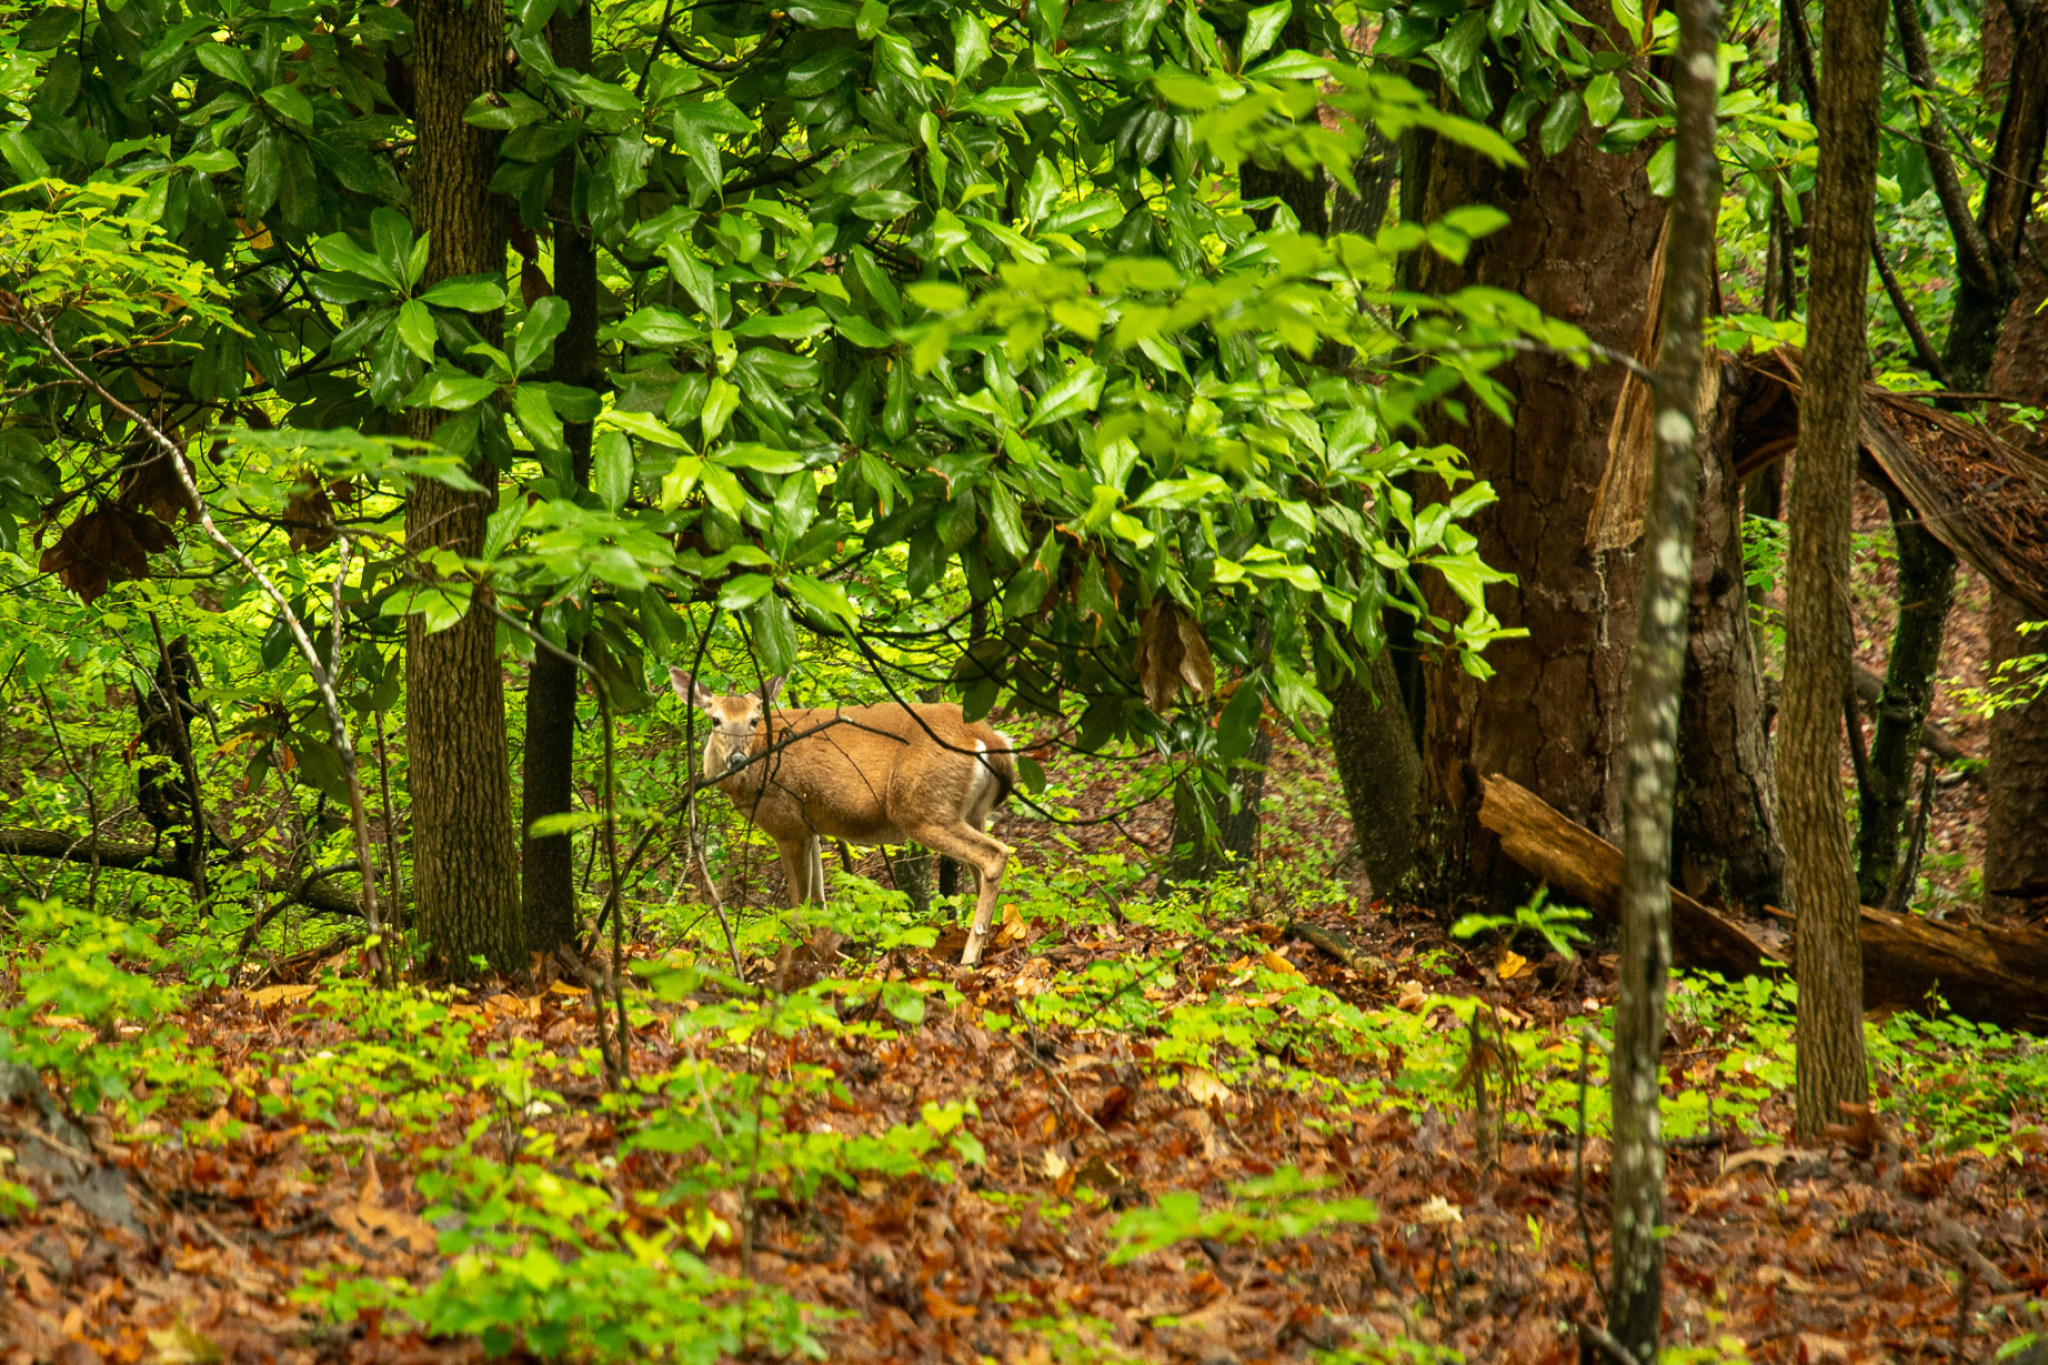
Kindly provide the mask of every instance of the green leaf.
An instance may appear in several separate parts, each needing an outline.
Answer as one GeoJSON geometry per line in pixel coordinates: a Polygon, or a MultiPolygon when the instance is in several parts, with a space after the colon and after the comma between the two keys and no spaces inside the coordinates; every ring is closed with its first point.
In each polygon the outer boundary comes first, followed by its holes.
{"type": "Polygon", "coordinates": [[[673,447],[684,447],[688,444],[677,432],[650,413],[613,407],[599,416],[599,423],[608,428],[616,428],[653,443],[673,447]]]}
{"type": "Polygon", "coordinates": [[[278,114],[302,131],[310,130],[314,122],[314,111],[310,100],[294,85],[279,85],[266,88],[261,94],[262,100],[278,114]]]}
{"type": "Polygon", "coordinates": [[[429,407],[452,411],[464,410],[491,397],[498,387],[491,381],[447,368],[430,370],[403,400],[404,407],[429,407]]]}
{"type": "Polygon", "coordinates": [[[841,335],[856,345],[870,349],[886,349],[894,344],[894,340],[889,334],[866,319],[856,314],[848,314],[839,318],[834,325],[841,335]]]}
{"type": "Polygon", "coordinates": [[[1589,119],[1594,126],[1603,128],[1612,122],[1622,107],[1623,95],[1618,73],[1601,71],[1588,81],[1585,91],[1585,103],[1589,119]]]}
{"type": "Polygon", "coordinates": [[[445,307],[472,313],[486,312],[502,307],[504,300],[503,288],[496,283],[471,277],[442,280],[419,295],[419,300],[432,306],[445,307]]]}
{"type": "Polygon", "coordinates": [[[1248,66],[1279,39],[1292,12],[1292,0],[1277,0],[1277,2],[1251,10],[1246,17],[1246,28],[1239,56],[1240,68],[1248,66]]]}
{"type": "Polygon", "coordinates": [[[715,326],[722,325],[723,317],[718,301],[713,273],[709,264],[686,249],[682,243],[673,241],[663,244],[662,251],[672,276],[700,307],[715,326]]]}
{"type": "Polygon", "coordinates": [[[399,336],[408,349],[430,366],[435,360],[436,331],[428,306],[417,300],[408,300],[401,305],[397,314],[397,325],[399,336]]]}
{"type": "Polygon", "coordinates": [[[730,611],[741,611],[752,607],[765,598],[773,588],[774,580],[768,575],[756,573],[737,574],[722,585],[716,602],[720,608],[730,611]]]}
{"type": "Polygon", "coordinates": [[[529,440],[539,450],[559,452],[567,448],[563,425],[543,385],[528,383],[519,385],[513,393],[513,411],[529,440]]]}
{"type": "Polygon", "coordinates": [[[1107,375],[1104,369],[1090,362],[1082,361],[1066,377],[1047,390],[1039,400],[1025,429],[1030,430],[1045,424],[1084,412],[1093,411],[1099,401],[1107,375]]]}
{"type": "Polygon", "coordinates": [[[609,512],[618,513],[631,494],[634,476],[634,460],[631,443],[622,431],[608,428],[598,433],[593,443],[592,460],[592,489],[609,512]]]}
{"type": "Polygon", "coordinates": [[[1424,50],[1445,77],[1455,78],[1471,68],[1476,60],[1487,34],[1487,13],[1483,10],[1475,10],[1468,13],[1441,39],[1424,50]]]}
{"type": "Polygon", "coordinates": [[[511,358],[514,375],[521,375],[550,362],[553,342],[566,328],[570,319],[570,306],[558,296],[551,294],[538,299],[529,309],[513,342],[511,358]]]}
{"type": "Polygon", "coordinates": [[[488,560],[496,559],[510,545],[528,507],[523,499],[508,499],[487,519],[486,534],[480,557],[488,560]]]}
{"type": "Polygon", "coordinates": [[[835,619],[849,626],[858,625],[859,614],[843,587],[837,583],[825,582],[804,574],[790,574],[784,581],[786,587],[798,598],[826,618],[835,619]]]}
{"type": "Polygon", "coordinates": [[[1539,128],[1539,144],[1546,156],[1557,156],[1566,149],[1578,127],[1581,107],[1581,97],[1577,89],[1567,88],[1556,95],[1539,128]]]}
{"type": "Polygon", "coordinates": [[[739,394],[735,386],[722,377],[714,376],[710,379],[700,417],[703,439],[707,445],[719,437],[737,406],[739,394]]]}
{"type": "Polygon", "coordinates": [[[1667,199],[1674,192],[1676,141],[1665,141],[1650,157],[1646,167],[1649,184],[1653,194],[1667,199]]]}
{"type": "Polygon", "coordinates": [[[990,34],[987,26],[978,13],[964,7],[953,20],[954,46],[954,75],[958,81],[965,83],[991,54],[990,34]]]}
{"type": "Polygon", "coordinates": [[[54,4],[42,8],[16,31],[15,45],[21,52],[40,52],[55,48],[79,31],[79,10],[54,4]]]}
{"type": "Polygon", "coordinates": [[[795,666],[797,654],[797,643],[792,618],[787,606],[778,596],[769,595],[747,612],[752,628],[753,644],[761,670],[769,674],[786,674],[795,666]]]}
{"type": "Polygon", "coordinates": [[[829,318],[818,307],[802,307],[786,312],[772,313],[768,312],[756,313],[731,329],[735,337],[767,337],[785,340],[803,340],[820,334],[832,326],[829,318]]]}
{"type": "Polygon", "coordinates": [[[196,56],[201,66],[214,75],[251,91],[255,89],[254,77],[243,50],[230,45],[207,42],[197,48],[196,56]]]}

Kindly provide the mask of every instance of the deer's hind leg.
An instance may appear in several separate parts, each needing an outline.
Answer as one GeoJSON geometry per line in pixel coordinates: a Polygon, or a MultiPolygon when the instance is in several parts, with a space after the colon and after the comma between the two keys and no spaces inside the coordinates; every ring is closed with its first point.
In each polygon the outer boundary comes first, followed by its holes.
{"type": "Polygon", "coordinates": [[[990,928],[1003,874],[1010,852],[1009,847],[962,819],[948,823],[927,825],[908,831],[910,837],[939,853],[973,867],[978,875],[979,887],[975,913],[961,961],[963,966],[977,966],[990,928]]]}

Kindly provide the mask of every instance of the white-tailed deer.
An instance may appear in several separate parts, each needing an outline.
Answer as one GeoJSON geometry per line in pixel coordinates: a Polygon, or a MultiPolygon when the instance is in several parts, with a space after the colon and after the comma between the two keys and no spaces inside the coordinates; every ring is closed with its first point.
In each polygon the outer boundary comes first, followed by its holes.
{"type": "Polygon", "coordinates": [[[864,844],[915,842],[976,869],[980,887],[962,964],[977,966],[989,930],[1010,849],[984,831],[990,815],[1015,787],[1016,771],[1011,739],[983,723],[966,721],[958,704],[888,704],[809,709],[771,710],[783,679],[769,678],[760,693],[714,695],[682,668],[669,669],[676,694],[708,714],[714,725],[703,752],[704,772],[751,822],[775,841],[795,903],[824,899],[821,836],[864,844]]]}

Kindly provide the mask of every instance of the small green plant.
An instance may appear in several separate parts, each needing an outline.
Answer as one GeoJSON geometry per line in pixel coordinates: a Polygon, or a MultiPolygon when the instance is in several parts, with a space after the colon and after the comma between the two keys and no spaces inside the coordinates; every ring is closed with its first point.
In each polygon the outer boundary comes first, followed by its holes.
{"type": "Polygon", "coordinates": [[[1587,941],[1588,936],[1578,925],[1592,917],[1584,908],[1548,905],[1549,886],[1539,887],[1528,902],[1518,908],[1512,916],[1473,913],[1461,917],[1449,930],[1454,938],[1469,939],[1488,932],[1531,933],[1540,938],[1551,950],[1567,960],[1576,959],[1575,945],[1587,941]]]}
{"type": "MultiPolygon", "coordinates": [[[[477,1155],[465,1146],[444,1156],[447,1169],[420,1177],[428,1220],[444,1227],[440,1249],[450,1259],[439,1277],[419,1287],[398,1279],[357,1278],[329,1273],[299,1290],[300,1300],[323,1304],[342,1322],[374,1309],[415,1322],[427,1335],[474,1337],[492,1359],[519,1348],[543,1359],[570,1358],[588,1362],[673,1361],[701,1365],[754,1354],[824,1358],[812,1324],[818,1314],[785,1293],[715,1272],[694,1252],[676,1244],[692,1230],[667,1227],[643,1237],[593,1169],[565,1175],[531,1164],[504,1165],[477,1155]]],[[[694,1229],[700,1247],[731,1229],[709,1223],[694,1229]]]]}
{"type": "Polygon", "coordinates": [[[1116,1245],[1108,1263],[1117,1266],[1182,1242],[1204,1240],[1226,1243],[1264,1243],[1303,1236],[1336,1224],[1368,1224],[1378,1221],[1374,1202],[1361,1198],[1329,1200],[1317,1197],[1328,1182],[1312,1181],[1291,1165],[1264,1177],[1233,1186],[1233,1199],[1248,1202],[1249,1208],[1234,1203],[1205,1211],[1199,1193],[1186,1190],[1164,1193],[1152,1207],[1128,1210],[1110,1231],[1116,1245]]]}
{"type": "Polygon", "coordinates": [[[120,1102],[127,1119],[144,1117],[177,1093],[199,1091],[222,1084],[220,1076],[206,1061],[182,1052],[183,1034],[163,1019],[181,1004],[181,992],[129,967],[155,965],[163,955],[150,934],[155,924],[92,914],[57,901],[20,901],[0,1016],[0,1060],[30,1067],[41,1073],[75,1114],[93,1114],[109,1101],[120,1102]]]}

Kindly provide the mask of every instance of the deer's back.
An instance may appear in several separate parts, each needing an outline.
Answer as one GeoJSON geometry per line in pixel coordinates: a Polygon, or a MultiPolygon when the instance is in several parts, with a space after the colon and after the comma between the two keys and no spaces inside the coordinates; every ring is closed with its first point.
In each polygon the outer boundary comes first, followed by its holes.
{"type": "MultiPolygon", "coordinates": [[[[770,834],[796,838],[807,833],[865,843],[899,843],[922,821],[956,819],[965,811],[983,767],[974,754],[1007,747],[990,726],[966,722],[957,703],[903,704],[785,710],[773,714],[771,743],[790,742],[758,761],[764,772],[754,822],[770,834]]],[[[744,812],[754,793],[731,793],[744,812]]]]}

